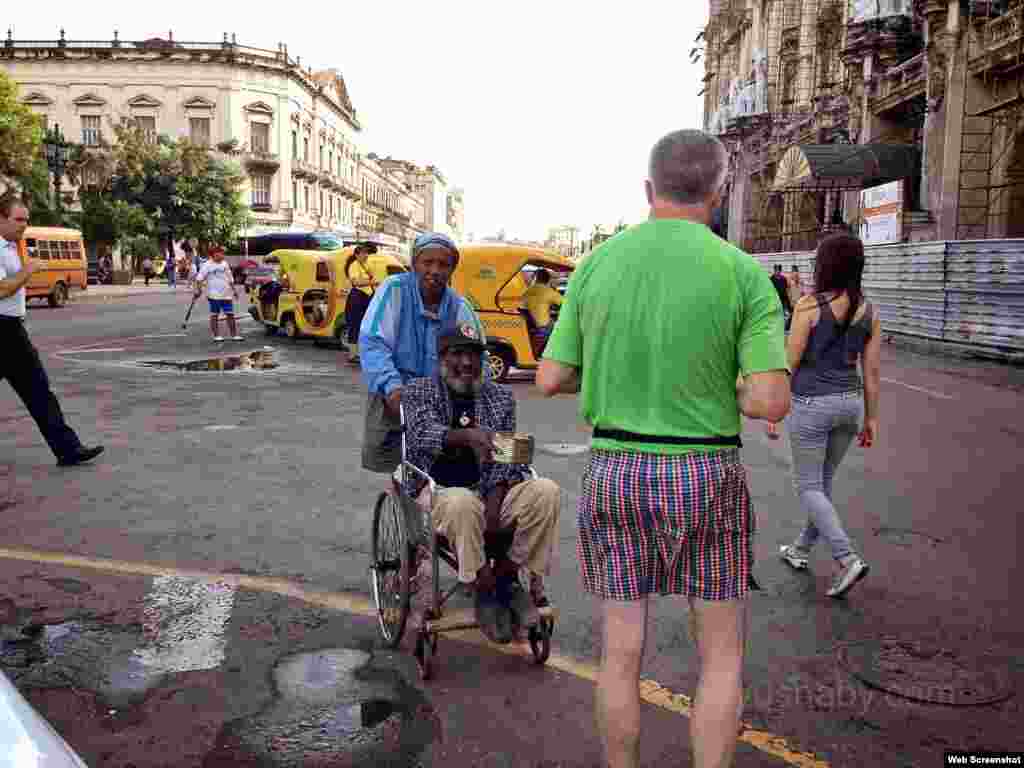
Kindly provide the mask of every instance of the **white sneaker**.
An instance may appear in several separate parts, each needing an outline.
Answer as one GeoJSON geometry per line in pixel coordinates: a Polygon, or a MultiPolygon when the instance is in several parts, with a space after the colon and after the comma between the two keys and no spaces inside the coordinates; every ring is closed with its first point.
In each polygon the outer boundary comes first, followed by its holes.
{"type": "Polygon", "coordinates": [[[213,337],[213,342],[222,342],[226,339],[222,336],[217,336],[213,337]]]}
{"type": "Polygon", "coordinates": [[[827,596],[838,598],[843,596],[859,581],[869,572],[869,567],[867,563],[858,557],[838,575],[833,585],[826,593],[827,596]]]}
{"type": "Polygon", "coordinates": [[[806,570],[808,566],[808,559],[806,554],[793,545],[784,545],[780,547],[780,556],[782,560],[795,569],[800,570],[806,570]]]}
{"type": "Polygon", "coordinates": [[[232,337],[234,341],[240,341],[244,340],[244,337],[240,335],[236,335],[232,337]]]}

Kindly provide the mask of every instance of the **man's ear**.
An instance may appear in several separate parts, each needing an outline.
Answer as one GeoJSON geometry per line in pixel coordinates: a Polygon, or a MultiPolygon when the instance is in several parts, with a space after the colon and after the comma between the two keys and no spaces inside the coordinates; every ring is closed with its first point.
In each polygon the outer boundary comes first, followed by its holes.
{"type": "Polygon", "coordinates": [[[648,179],[649,180],[645,180],[645,192],[648,204],[653,207],[655,199],[654,191],[652,182],[648,179]]]}

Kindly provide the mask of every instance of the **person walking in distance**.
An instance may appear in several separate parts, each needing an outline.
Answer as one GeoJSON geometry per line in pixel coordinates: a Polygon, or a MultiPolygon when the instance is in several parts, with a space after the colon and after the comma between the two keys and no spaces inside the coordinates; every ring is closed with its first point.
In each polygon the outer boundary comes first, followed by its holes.
{"type": "Polygon", "coordinates": [[[599,598],[603,622],[602,658],[598,681],[597,712],[607,763],[615,768],[637,767],[640,735],[640,678],[650,594],[686,594],[695,623],[700,675],[691,730],[695,765],[704,768],[731,764],[742,706],[742,673],[745,639],[745,598],[750,586],[755,518],[740,456],[741,413],[753,419],[781,420],[790,408],[790,388],[785,356],[782,306],[770,280],[756,260],[711,232],[712,213],[722,200],[729,155],[719,140],[697,130],[669,133],[652,148],[646,192],[651,211],[649,220],[600,245],[574,273],[538,373],[538,385],[545,396],[578,391],[581,415],[595,430],[577,512],[578,551],[584,589],[599,598]]]}
{"type": "Polygon", "coordinates": [[[166,256],[165,261],[165,272],[169,287],[174,288],[176,287],[177,269],[173,246],[173,241],[171,241],[169,245],[169,251],[166,256]]]}
{"type": "Polygon", "coordinates": [[[826,595],[840,598],[870,571],[867,563],[857,554],[832,502],[833,481],[839,466],[858,433],[861,447],[871,447],[878,438],[881,331],[877,310],[863,297],[861,280],[865,257],[861,239],[842,233],[825,239],[818,247],[815,268],[815,293],[802,298],[796,306],[787,347],[788,362],[794,371],[792,382],[793,406],[788,420],[796,491],[807,521],[795,542],[780,547],[781,558],[795,569],[806,570],[810,551],[819,538],[825,538],[840,569],[826,595]],[[858,360],[863,368],[863,381],[858,371],[858,360]]]}
{"type": "Polygon", "coordinates": [[[25,286],[41,264],[29,258],[23,265],[17,249],[29,221],[29,208],[17,197],[6,195],[0,198],[0,349],[0,378],[7,380],[29,410],[60,466],[72,466],[90,461],[103,453],[103,446],[85,447],[74,430],[67,425],[58,401],[51,389],[47,374],[25,328],[26,302],[25,286]]]}

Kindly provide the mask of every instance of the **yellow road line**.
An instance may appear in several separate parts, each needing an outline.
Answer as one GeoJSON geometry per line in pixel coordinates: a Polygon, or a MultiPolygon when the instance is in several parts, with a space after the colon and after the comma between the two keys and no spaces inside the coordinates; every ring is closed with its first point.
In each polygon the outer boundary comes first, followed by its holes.
{"type": "MultiPolygon", "coordinates": [[[[376,608],[368,599],[360,595],[313,590],[286,579],[183,569],[140,562],[129,562],[110,559],[22,549],[0,548],[0,559],[39,563],[136,576],[183,576],[207,583],[223,583],[247,590],[295,598],[307,604],[361,616],[376,617],[376,608]]],[[[798,768],[830,768],[828,763],[810,753],[797,751],[789,747],[784,739],[766,731],[757,730],[744,723],[744,731],[739,737],[739,741],[798,768]]],[[[692,717],[693,703],[688,696],[670,691],[655,681],[643,679],[640,683],[641,699],[647,703],[688,718],[692,717]]],[[[593,683],[597,682],[598,670],[594,665],[552,653],[547,662],[548,667],[593,683]]],[[[445,637],[512,655],[527,655],[528,651],[522,646],[500,646],[490,643],[477,631],[466,630],[446,633],[445,637]]]]}

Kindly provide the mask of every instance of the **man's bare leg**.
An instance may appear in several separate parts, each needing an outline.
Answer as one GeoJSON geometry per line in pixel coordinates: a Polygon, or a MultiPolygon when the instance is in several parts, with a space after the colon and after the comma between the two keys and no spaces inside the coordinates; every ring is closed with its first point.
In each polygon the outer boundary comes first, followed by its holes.
{"type": "Polygon", "coordinates": [[[212,336],[217,337],[219,329],[218,315],[211,313],[209,323],[210,321],[210,328],[212,336]]]}
{"type": "Polygon", "coordinates": [[[690,606],[696,627],[696,639],[700,664],[700,677],[690,726],[695,768],[728,768],[733,763],[742,704],[742,677],[746,627],[746,605],[744,600],[710,601],[691,599],[690,606]]]}
{"type": "Polygon", "coordinates": [[[607,764],[611,768],[638,768],[639,762],[640,709],[639,675],[644,652],[648,608],[648,599],[634,601],[604,600],[603,605],[603,637],[601,665],[598,678],[596,707],[598,724],[607,764]]]}

